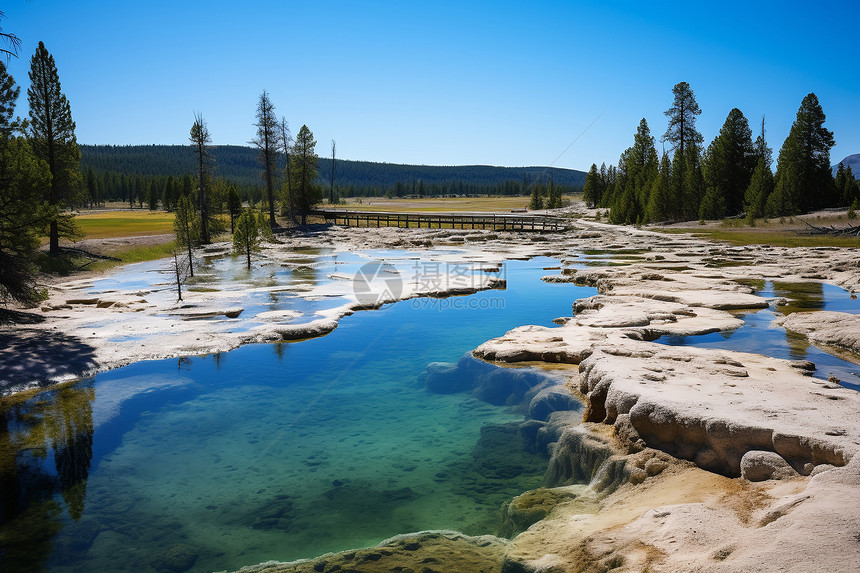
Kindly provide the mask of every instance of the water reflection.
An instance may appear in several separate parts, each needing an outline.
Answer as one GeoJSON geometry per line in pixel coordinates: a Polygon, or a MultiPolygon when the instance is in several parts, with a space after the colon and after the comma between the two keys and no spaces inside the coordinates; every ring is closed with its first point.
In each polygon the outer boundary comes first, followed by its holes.
{"type": "Polygon", "coordinates": [[[739,281],[755,288],[758,294],[764,297],[777,299],[773,307],[750,313],[737,315],[744,320],[744,325],[738,329],[697,336],[663,336],[655,342],[671,345],[684,346],[688,345],[707,348],[716,348],[761,354],[772,357],[794,360],[810,360],[818,366],[814,376],[824,379],[834,376],[846,387],[860,390],[860,356],[843,351],[840,358],[811,345],[807,337],[773,325],[774,319],[796,312],[808,312],[823,310],[860,314],[860,301],[841,288],[821,282],[805,282],[797,283],[757,280],[739,281]]]}
{"type": "Polygon", "coordinates": [[[62,387],[41,393],[34,399],[29,396],[7,398],[0,402],[0,561],[12,571],[38,571],[48,554],[52,536],[60,530],[63,506],[71,520],[78,521],[83,514],[86,495],[86,486],[93,454],[93,427],[92,404],[96,396],[91,381],[62,387]],[[62,500],[62,506],[57,499],[57,493],[62,500]]]}

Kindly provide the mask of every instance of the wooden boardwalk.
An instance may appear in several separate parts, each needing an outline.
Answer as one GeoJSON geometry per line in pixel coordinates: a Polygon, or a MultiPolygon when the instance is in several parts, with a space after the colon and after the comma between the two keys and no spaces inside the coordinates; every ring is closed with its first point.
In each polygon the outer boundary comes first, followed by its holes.
{"type": "Polygon", "coordinates": [[[331,209],[320,209],[309,212],[311,215],[323,217],[327,223],[338,225],[361,227],[386,227],[456,229],[483,229],[501,231],[556,232],[568,229],[568,221],[562,218],[545,215],[531,214],[515,214],[499,213],[495,214],[479,213],[386,212],[354,211],[331,209]]]}

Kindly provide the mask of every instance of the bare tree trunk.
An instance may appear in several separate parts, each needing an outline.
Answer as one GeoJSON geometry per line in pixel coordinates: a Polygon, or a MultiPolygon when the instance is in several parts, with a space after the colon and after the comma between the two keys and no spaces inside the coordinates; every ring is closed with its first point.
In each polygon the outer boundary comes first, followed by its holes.
{"type": "Polygon", "coordinates": [[[173,252],[174,258],[174,263],[176,276],[178,299],[178,301],[182,301],[181,280],[180,270],[177,256],[176,251],[173,252]]]}

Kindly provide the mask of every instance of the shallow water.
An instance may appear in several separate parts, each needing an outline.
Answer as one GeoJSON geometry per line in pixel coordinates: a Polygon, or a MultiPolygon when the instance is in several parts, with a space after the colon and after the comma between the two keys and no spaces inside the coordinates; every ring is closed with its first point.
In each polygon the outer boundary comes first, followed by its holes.
{"type": "MultiPolygon", "coordinates": [[[[766,309],[735,314],[744,320],[744,325],[738,329],[696,336],[663,336],[655,342],[672,345],[716,348],[761,354],[773,357],[794,360],[809,360],[816,364],[815,377],[826,379],[834,375],[844,386],[860,391],[860,365],[824,351],[810,344],[805,336],[792,333],[771,323],[778,317],[792,313],[824,310],[860,314],[860,301],[845,290],[827,283],[788,283],[758,281],[755,286],[759,295],[768,298],[787,299],[787,305],[778,300],[766,309]]],[[[853,356],[846,352],[838,352],[834,348],[834,352],[860,362],[860,356],[853,356]]]]}
{"type": "MultiPolygon", "coordinates": [[[[449,528],[475,534],[497,531],[501,502],[541,484],[547,458],[526,453],[508,424],[524,419],[519,411],[480,402],[466,394],[431,394],[416,380],[431,361],[453,362],[480,343],[539,317],[546,327],[555,316],[569,315],[574,299],[595,294],[594,288],[540,282],[544,267],[558,265],[558,260],[507,261],[500,274],[509,281],[507,289],[445,299],[414,299],[344,318],[339,328],[326,337],[294,344],[252,345],[214,356],[136,363],[27,400],[19,398],[0,401],[0,452],[0,559],[14,571],[151,570],[163,552],[181,543],[197,556],[191,571],[230,569],[271,559],[288,560],[372,544],[392,535],[413,530],[449,528]]],[[[368,259],[352,255],[340,260],[337,273],[357,267],[368,259]]],[[[391,252],[395,266],[413,264],[411,254],[391,252]]]]}

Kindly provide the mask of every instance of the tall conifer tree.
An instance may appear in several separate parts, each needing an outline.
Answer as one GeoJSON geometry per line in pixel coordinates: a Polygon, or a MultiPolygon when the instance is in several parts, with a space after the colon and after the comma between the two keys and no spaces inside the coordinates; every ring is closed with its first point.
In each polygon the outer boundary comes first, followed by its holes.
{"type": "Polygon", "coordinates": [[[211,141],[211,137],[202,114],[197,113],[190,131],[190,140],[197,156],[198,186],[197,208],[199,215],[200,232],[199,237],[201,243],[206,244],[211,243],[210,232],[210,221],[211,215],[209,205],[209,199],[207,186],[208,178],[207,168],[211,160],[209,148],[211,141]]]}
{"type": "Polygon", "coordinates": [[[296,137],[290,156],[290,176],[292,180],[291,188],[294,196],[293,202],[302,218],[302,224],[306,223],[307,214],[311,207],[322,200],[322,188],[315,184],[318,171],[318,156],[315,151],[316,142],[312,132],[303,124],[296,137]]]}
{"type": "Polygon", "coordinates": [[[779,216],[790,215],[822,207],[829,206],[835,203],[835,187],[830,166],[830,150],[835,144],[834,134],[823,126],[826,117],[815,93],[810,93],[803,99],[795,120],[778,156],[775,189],[767,204],[767,214],[779,216]]]}
{"type": "Polygon", "coordinates": [[[47,164],[36,157],[26,138],[13,136],[14,124],[12,119],[19,90],[12,76],[8,74],[4,62],[0,59],[0,302],[12,299],[25,304],[34,304],[42,297],[35,285],[36,268],[34,261],[40,242],[38,235],[51,218],[52,211],[43,204],[43,197],[50,184],[51,177],[47,164]]]}
{"type": "Polygon", "coordinates": [[[59,253],[59,236],[74,237],[78,232],[71,215],[62,215],[58,212],[74,199],[74,194],[80,187],[81,176],[79,170],[80,154],[75,135],[75,123],[72,118],[69,102],[62,91],[54,58],[40,41],[38,47],[31,60],[30,85],[27,93],[30,110],[30,143],[37,157],[47,162],[52,176],[50,188],[45,198],[51,206],[57,209],[57,214],[51,221],[49,227],[49,249],[52,254],[59,253]]]}
{"type": "MultiPolygon", "coordinates": [[[[673,182],[675,206],[673,217],[685,219],[698,214],[698,201],[694,204],[688,204],[692,197],[698,194],[697,190],[687,189],[687,167],[698,163],[690,152],[691,146],[698,154],[698,148],[702,143],[703,139],[695,126],[696,117],[702,113],[695,98],[693,91],[687,82],[680,82],[673,87],[674,98],[672,106],[664,112],[668,119],[668,126],[662,140],[670,143],[671,149],[677,152],[673,164],[673,182]]],[[[698,175],[693,174],[691,179],[696,180],[698,175]]]]}
{"type": "Polygon", "coordinates": [[[744,207],[744,196],[757,163],[757,159],[748,122],[742,112],[735,107],[729,113],[719,133],[707,150],[704,163],[704,170],[706,185],[706,192],[703,207],[700,211],[700,219],[719,219],[727,215],[734,215],[742,212],[744,207]]]}
{"type": "Polygon", "coordinates": [[[259,160],[263,167],[263,177],[265,181],[268,202],[269,222],[272,229],[276,227],[274,195],[274,184],[277,150],[279,139],[279,125],[274,106],[266,90],[263,90],[258,103],[256,117],[257,135],[251,142],[260,150],[259,160]]]}

